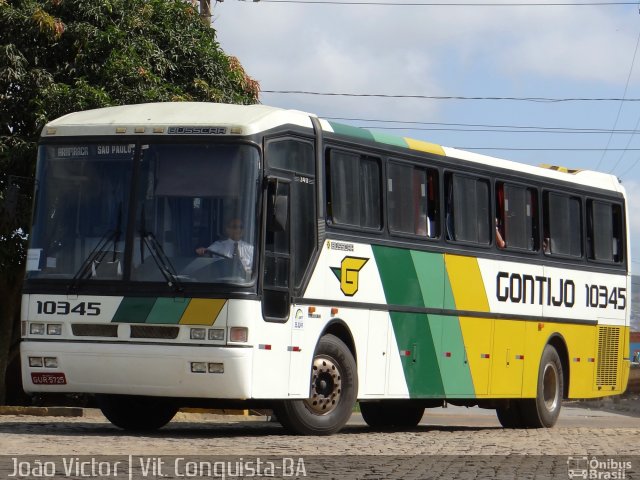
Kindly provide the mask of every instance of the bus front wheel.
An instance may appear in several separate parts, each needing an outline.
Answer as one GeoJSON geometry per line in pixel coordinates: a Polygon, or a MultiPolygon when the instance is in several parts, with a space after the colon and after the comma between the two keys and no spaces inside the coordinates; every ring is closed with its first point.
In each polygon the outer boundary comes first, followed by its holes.
{"type": "Polygon", "coordinates": [[[348,347],[336,336],[329,334],[322,336],[317,345],[312,364],[310,390],[311,394],[310,398],[303,400],[287,400],[280,402],[273,407],[277,419],[291,433],[306,435],[328,435],[338,432],[350,418],[357,394],[358,385],[356,363],[348,347]]]}
{"type": "Polygon", "coordinates": [[[178,410],[177,406],[161,398],[123,395],[97,395],[96,398],[97,403],[104,416],[114,425],[125,430],[134,431],[151,431],[156,430],[162,427],[172,420],[178,410]]]}
{"type": "Polygon", "coordinates": [[[537,385],[537,394],[535,399],[523,399],[521,405],[521,413],[529,428],[546,428],[554,426],[558,418],[562,404],[564,382],[562,364],[556,349],[551,345],[546,345],[544,349],[540,362],[537,385]]]}

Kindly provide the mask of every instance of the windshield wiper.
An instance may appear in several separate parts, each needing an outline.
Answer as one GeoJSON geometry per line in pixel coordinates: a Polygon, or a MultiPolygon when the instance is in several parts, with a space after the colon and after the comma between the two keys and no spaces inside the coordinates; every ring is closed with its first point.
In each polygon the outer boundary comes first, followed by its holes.
{"type": "Polygon", "coordinates": [[[121,234],[122,204],[120,204],[118,214],[117,224],[115,229],[109,230],[102,236],[86,258],[74,276],[68,288],[68,293],[73,293],[77,290],[80,280],[87,278],[89,274],[94,272],[95,265],[99,265],[109,253],[108,247],[113,241],[113,255],[112,262],[116,263],[117,257],[117,244],[119,243],[121,234]]]}
{"type": "Polygon", "coordinates": [[[104,234],[90,253],[74,276],[68,288],[69,292],[75,292],[81,279],[87,278],[92,271],[96,264],[100,264],[109,253],[108,247],[113,240],[114,244],[113,254],[115,263],[116,255],[116,247],[120,233],[118,230],[109,230],[104,234]]]}
{"type": "Polygon", "coordinates": [[[147,247],[158,268],[166,280],[169,287],[173,287],[178,292],[183,292],[183,287],[173,266],[163,249],[161,245],[157,240],[154,234],[150,232],[141,232],[141,243],[143,242],[147,247]]]}
{"type": "Polygon", "coordinates": [[[146,246],[158,268],[167,282],[168,286],[173,288],[176,292],[180,293],[184,290],[182,284],[179,279],[176,271],[161,245],[152,232],[147,232],[145,228],[145,215],[143,206],[141,214],[140,231],[140,246],[141,264],[144,263],[144,247],[146,246]]]}

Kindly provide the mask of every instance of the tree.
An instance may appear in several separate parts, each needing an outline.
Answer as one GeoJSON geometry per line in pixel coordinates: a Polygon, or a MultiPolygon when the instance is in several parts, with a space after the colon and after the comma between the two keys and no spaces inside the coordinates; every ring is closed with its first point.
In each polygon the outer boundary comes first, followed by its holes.
{"type": "MultiPolygon", "coordinates": [[[[199,12],[191,3],[179,0],[0,0],[0,379],[4,379],[8,362],[15,354],[20,335],[19,320],[20,290],[23,276],[29,225],[37,140],[43,127],[48,121],[73,111],[114,105],[164,101],[204,101],[249,104],[258,102],[259,85],[246,74],[238,60],[225,54],[217,43],[214,30],[200,20],[199,12]]],[[[0,405],[5,401],[5,384],[0,381],[0,405]]]]}

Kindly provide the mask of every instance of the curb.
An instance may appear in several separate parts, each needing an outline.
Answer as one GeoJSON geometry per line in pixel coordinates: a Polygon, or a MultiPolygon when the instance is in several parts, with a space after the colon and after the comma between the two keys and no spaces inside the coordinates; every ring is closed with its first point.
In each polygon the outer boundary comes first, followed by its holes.
{"type": "Polygon", "coordinates": [[[251,412],[247,409],[219,409],[197,408],[188,408],[181,408],[178,412],[187,413],[201,414],[224,415],[234,415],[249,416],[251,412]]]}
{"type": "Polygon", "coordinates": [[[68,417],[83,417],[83,408],[73,407],[35,407],[13,406],[0,406],[0,415],[36,416],[45,417],[49,416],[68,417]]]}
{"type": "MultiPolygon", "coordinates": [[[[0,415],[29,416],[47,417],[51,416],[64,417],[81,417],[85,416],[84,408],[78,407],[44,407],[22,406],[0,406],[0,415]]],[[[224,415],[229,415],[249,417],[251,414],[250,410],[230,409],[217,409],[195,408],[182,408],[179,412],[187,414],[201,414],[224,415]]]]}

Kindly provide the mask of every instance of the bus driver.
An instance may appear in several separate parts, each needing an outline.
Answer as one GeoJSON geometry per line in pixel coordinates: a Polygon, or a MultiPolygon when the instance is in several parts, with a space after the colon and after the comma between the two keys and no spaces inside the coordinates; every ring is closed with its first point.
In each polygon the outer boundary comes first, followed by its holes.
{"type": "Polygon", "coordinates": [[[253,255],[253,246],[242,240],[243,230],[242,221],[237,218],[233,218],[227,222],[225,227],[226,239],[216,241],[207,247],[198,247],[195,251],[200,256],[209,256],[216,255],[230,259],[239,260],[246,273],[250,273],[252,269],[253,255]]]}

